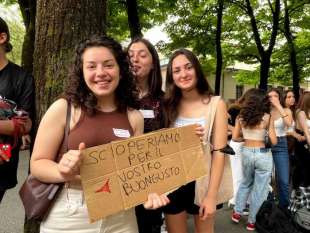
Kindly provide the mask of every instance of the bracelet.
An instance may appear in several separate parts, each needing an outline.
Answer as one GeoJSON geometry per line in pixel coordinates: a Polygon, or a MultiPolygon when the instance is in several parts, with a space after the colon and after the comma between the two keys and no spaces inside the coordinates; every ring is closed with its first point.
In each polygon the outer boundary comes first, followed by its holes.
{"type": "Polygon", "coordinates": [[[288,116],[289,115],[283,115],[285,116],[281,116],[281,118],[284,118],[288,116]]]}

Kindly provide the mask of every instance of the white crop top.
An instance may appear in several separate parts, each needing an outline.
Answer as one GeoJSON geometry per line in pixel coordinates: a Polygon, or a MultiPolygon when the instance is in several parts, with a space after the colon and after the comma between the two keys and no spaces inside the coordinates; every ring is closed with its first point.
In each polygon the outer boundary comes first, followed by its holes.
{"type": "MultiPolygon", "coordinates": [[[[242,123],[241,125],[242,120],[240,118],[241,130],[242,130],[243,138],[246,140],[250,140],[263,141],[265,140],[266,132],[267,132],[266,128],[246,128],[242,127],[242,123]]],[[[264,123],[265,126],[265,123],[267,115],[265,114],[262,119],[262,120],[264,123]]]]}
{"type": "Polygon", "coordinates": [[[243,138],[247,140],[252,140],[263,141],[265,140],[266,130],[267,129],[258,129],[244,128],[242,127],[243,138]]]}
{"type": "MultiPolygon", "coordinates": [[[[294,132],[295,130],[296,125],[295,121],[293,121],[291,126],[289,127],[287,127],[287,131],[285,132],[294,132]]],[[[309,124],[308,127],[309,129],[309,124]]]]}
{"type": "Polygon", "coordinates": [[[277,138],[278,137],[286,136],[286,126],[285,126],[283,118],[279,117],[281,118],[278,118],[278,119],[274,121],[274,125],[277,138]]]}

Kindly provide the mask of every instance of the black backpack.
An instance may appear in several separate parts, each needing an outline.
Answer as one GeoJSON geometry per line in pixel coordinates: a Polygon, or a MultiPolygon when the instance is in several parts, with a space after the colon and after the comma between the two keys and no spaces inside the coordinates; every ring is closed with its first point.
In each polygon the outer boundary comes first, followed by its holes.
{"type": "Polygon", "coordinates": [[[279,206],[275,204],[273,200],[268,200],[264,202],[263,203],[258,212],[256,216],[256,221],[255,225],[257,233],[301,233],[293,220],[293,219],[290,213],[287,209],[279,207],[279,206]]]}

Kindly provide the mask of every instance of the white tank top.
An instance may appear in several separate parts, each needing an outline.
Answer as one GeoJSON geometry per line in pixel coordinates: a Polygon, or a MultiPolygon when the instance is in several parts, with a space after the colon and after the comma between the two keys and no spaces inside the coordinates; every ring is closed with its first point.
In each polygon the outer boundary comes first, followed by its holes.
{"type": "MultiPolygon", "coordinates": [[[[296,125],[295,121],[293,121],[291,126],[289,127],[287,127],[287,131],[285,132],[294,132],[295,130],[296,125]]],[[[309,124],[308,127],[309,129],[309,124]]]]}
{"type": "MultiPolygon", "coordinates": [[[[242,127],[242,120],[240,119],[241,128],[243,136],[244,139],[249,140],[263,141],[265,140],[266,132],[267,132],[266,128],[246,128],[242,127]]],[[[266,121],[265,120],[266,115],[264,115],[262,119],[262,121],[266,121]]],[[[263,124],[265,124],[264,122],[263,124]]]]}
{"type": "Polygon", "coordinates": [[[189,125],[194,124],[199,124],[204,127],[205,127],[206,121],[206,120],[205,116],[197,118],[193,118],[177,117],[177,118],[174,124],[174,127],[180,127],[189,125]]]}
{"type": "Polygon", "coordinates": [[[248,140],[264,141],[265,140],[266,130],[267,129],[256,129],[246,128],[242,128],[243,138],[247,140],[248,140]]]}
{"type": "Polygon", "coordinates": [[[286,126],[285,126],[283,118],[279,117],[281,118],[278,118],[278,119],[274,121],[274,125],[276,134],[277,137],[281,137],[286,136],[286,126]]]}

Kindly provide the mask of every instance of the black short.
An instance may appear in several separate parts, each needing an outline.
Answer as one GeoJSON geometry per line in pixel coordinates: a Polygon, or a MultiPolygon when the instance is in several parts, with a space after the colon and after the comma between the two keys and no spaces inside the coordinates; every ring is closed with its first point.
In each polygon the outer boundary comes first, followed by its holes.
{"type": "Polygon", "coordinates": [[[163,207],[163,212],[166,214],[177,214],[182,212],[185,211],[190,214],[199,214],[199,206],[198,206],[194,204],[195,192],[195,181],[193,181],[181,187],[170,194],[168,196],[169,200],[170,198],[170,202],[167,206],[163,207]]]}

